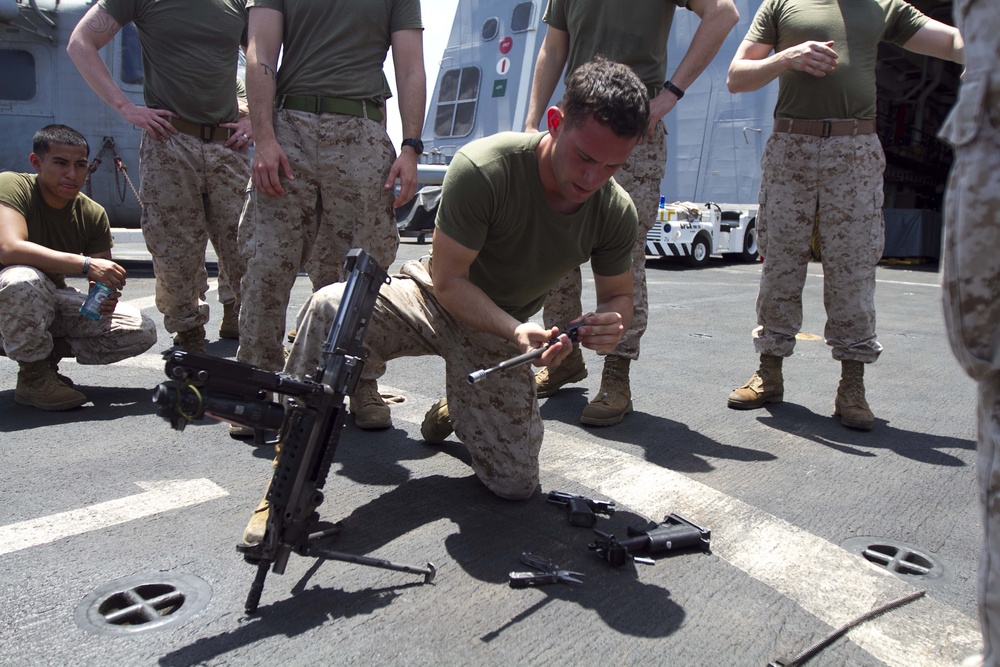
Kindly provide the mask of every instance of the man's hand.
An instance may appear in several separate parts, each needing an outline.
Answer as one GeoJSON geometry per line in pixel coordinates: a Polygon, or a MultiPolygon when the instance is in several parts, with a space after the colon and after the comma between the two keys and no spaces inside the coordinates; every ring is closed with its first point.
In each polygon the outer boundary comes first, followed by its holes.
{"type": "Polygon", "coordinates": [[[838,64],[838,54],[833,49],[833,41],[822,42],[808,41],[793,47],[789,48],[781,52],[781,56],[785,59],[791,69],[804,72],[817,77],[823,77],[835,70],[838,64]]]}
{"type": "Polygon", "coordinates": [[[109,317],[113,314],[121,295],[120,291],[115,291],[109,294],[108,294],[104,301],[102,301],[99,307],[99,311],[102,318],[109,317]]]}
{"type": "MultiPolygon", "coordinates": [[[[546,346],[559,331],[557,327],[547,330],[533,322],[526,322],[518,326],[514,332],[517,344],[524,354],[546,346]]],[[[549,346],[541,356],[532,363],[537,366],[557,367],[572,351],[573,344],[566,335],[560,335],[558,341],[549,346]]]]}
{"type": "Polygon", "coordinates": [[[139,106],[130,102],[118,111],[124,120],[146,132],[152,138],[158,141],[167,139],[178,132],[170,123],[168,119],[172,117],[179,117],[175,113],[162,109],[155,109],[143,106],[139,106]]]}
{"type": "Polygon", "coordinates": [[[246,151],[253,143],[252,123],[249,116],[245,116],[240,118],[237,122],[220,124],[221,127],[233,130],[233,133],[225,143],[225,147],[229,148],[236,151],[246,151]]]}
{"type": "Polygon", "coordinates": [[[417,159],[413,150],[404,148],[392,166],[384,186],[386,190],[393,189],[397,177],[400,182],[400,193],[393,203],[393,208],[397,208],[409,202],[415,196],[417,181],[417,159]]]}
{"type": "Polygon", "coordinates": [[[91,281],[96,282],[100,282],[118,291],[126,285],[126,273],[125,269],[113,261],[96,257],[91,257],[90,266],[86,277],[91,281]]]}
{"type": "Polygon", "coordinates": [[[589,349],[600,352],[611,352],[617,346],[625,332],[621,315],[616,312],[590,312],[576,319],[571,324],[580,324],[577,333],[577,339],[580,345],[589,349]]]}
{"type": "Polygon", "coordinates": [[[657,124],[673,109],[677,102],[676,96],[671,92],[664,90],[654,98],[650,100],[650,107],[649,122],[646,133],[647,139],[651,140],[655,139],[657,124]]]}
{"type": "Polygon", "coordinates": [[[272,139],[266,142],[261,142],[256,145],[253,160],[252,177],[254,186],[271,196],[284,196],[285,191],[280,182],[279,171],[287,180],[295,180],[288,158],[276,140],[272,139]]]}

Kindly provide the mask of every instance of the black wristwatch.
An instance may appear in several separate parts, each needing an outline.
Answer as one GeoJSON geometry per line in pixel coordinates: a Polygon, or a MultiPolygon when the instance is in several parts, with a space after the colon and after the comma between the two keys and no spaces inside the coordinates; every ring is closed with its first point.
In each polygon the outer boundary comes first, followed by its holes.
{"type": "Polygon", "coordinates": [[[685,91],[681,89],[674,84],[670,80],[664,81],[663,88],[666,90],[674,94],[678,100],[684,97],[685,91]]]}
{"type": "Polygon", "coordinates": [[[418,156],[423,153],[424,149],[423,143],[420,138],[404,138],[401,143],[401,146],[404,147],[408,146],[412,147],[418,156]]]}

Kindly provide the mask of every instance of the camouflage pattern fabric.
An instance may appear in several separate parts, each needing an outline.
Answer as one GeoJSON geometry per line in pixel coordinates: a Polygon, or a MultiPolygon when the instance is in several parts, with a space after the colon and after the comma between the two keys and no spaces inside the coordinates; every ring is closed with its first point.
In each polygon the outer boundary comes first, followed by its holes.
{"type": "Polygon", "coordinates": [[[824,333],[834,359],[874,363],[883,349],[875,335],[875,269],[884,248],[883,191],[884,152],[876,134],[824,138],[777,132],[770,136],[761,161],[762,177],[757,228],[761,254],[765,258],[757,302],[758,328],[752,333],[757,353],[784,357],[791,356],[802,321],[802,294],[815,230],[821,248],[824,279],[824,301],[827,317],[824,333]]]}
{"type": "Polygon", "coordinates": [[[219,261],[219,301],[240,307],[240,284],[246,266],[237,246],[237,229],[245,184],[250,172],[249,155],[226,148],[221,141],[207,142],[179,132],[166,141],[155,141],[144,133],[140,144],[140,163],[143,236],[152,258],[156,282],[156,306],[163,315],[166,330],[172,333],[186,331],[205,324],[209,318],[209,308],[205,300],[208,284],[205,256],[208,240],[213,244],[219,261]]]}
{"type": "Polygon", "coordinates": [[[33,362],[48,358],[53,348],[53,336],[66,339],[78,363],[93,365],[109,364],[141,354],[153,346],[157,339],[156,324],[134,308],[120,302],[111,316],[94,322],[80,314],[78,310],[88,296],[74,288],[59,288],[41,271],[30,266],[14,265],[0,271],[0,341],[7,356],[18,362],[33,362]]]}
{"type": "MultiPolygon", "coordinates": [[[[632,251],[633,301],[633,319],[631,325],[611,355],[619,356],[634,360],[639,358],[640,340],[648,325],[648,302],[645,267],[645,247],[647,234],[655,223],[659,200],[659,186],[664,175],[667,156],[665,127],[661,121],[656,126],[654,140],[646,139],[635,148],[626,164],[613,177],[629,194],[637,210],[638,224],[636,241],[632,251]]],[[[582,282],[581,269],[577,267],[566,275],[550,292],[544,304],[543,321],[547,328],[558,326],[564,329],[569,322],[583,314],[582,305],[582,282]]]]}
{"type": "Polygon", "coordinates": [[[995,64],[1000,57],[1000,16],[995,3],[984,0],[955,0],[954,16],[965,42],[966,71],[962,79],[959,98],[941,133],[955,148],[955,158],[945,198],[945,240],[943,262],[944,310],[952,350],[966,372],[978,382],[978,449],[977,472],[985,538],[980,565],[978,585],[979,611],[984,643],[984,666],[993,667],[1000,663],[1000,266],[996,258],[1000,242],[1000,73],[995,64]]]}
{"type": "Polygon", "coordinates": [[[275,112],[274,123],[276,138],[289,159],[296,180],[281,179],[286,195],[274,198],[249,186],[239,228],[240,247],[248,263],[242,289],[247,307],[241,310],[239,360],[272,371],[281,369],[284,363],[283,341],[290,290],[300,269],[305,268],[315,290],[341,280],[344,260],[351,247],[363,248],[386,270],[395,259],[399,239],[392,208],[393,192],[382,188],[396,154],[382,124],[355,116],[280,110],[275,112]]]}
{"type": "MultiPolygon", "coordinates": [[[[371,352],[364,371],[364,377],[377,378],[383,373],[388,360],[409,356],[438,355],[446,360],[447,400],[456,435],[470,451],[474,473],[495,494],[506,499],[524,499],[534,494],[539,478],[539,454],[543,433],[531,366],[526,365],[491,375],[473,386],[466,381],[470,372],[495,365],[521,353],[512,341],[473,330],[448,314],[434,297],[430,277],[422,263],[410,261],[380,291],[373,318],[365,336],[365,347],[371,352]]],[[[314,371],[320,361],[322,346],[335,319],[344,284],[335,284],[315,292],[300,311],[297,326],[298,334],[284,370],[298,377],[314,371]]]]}

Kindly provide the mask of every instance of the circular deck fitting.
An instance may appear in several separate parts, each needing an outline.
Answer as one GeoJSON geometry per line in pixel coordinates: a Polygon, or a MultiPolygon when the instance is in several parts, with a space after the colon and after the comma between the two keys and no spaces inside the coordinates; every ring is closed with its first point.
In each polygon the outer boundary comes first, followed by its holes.
{"type": "Polygon", "coordinates": [[[843,543],[844,548],[889,571],[904,579],[911,580],[915,578],[926,579],[941,578],[946,571],[935,557],[916,547],[892,539],[864,536],[849,539],[843,543]]]}
{"type": "Polygon", "coordinates": [[[75,617],[78,627],[99,634],[134,634],[176,626],[191,618],[206,607],[211,597],[212,590],[208,583],[194,575],[157,572],[131,576],[109,583],[88,595],[77,607],[75,617]]]}

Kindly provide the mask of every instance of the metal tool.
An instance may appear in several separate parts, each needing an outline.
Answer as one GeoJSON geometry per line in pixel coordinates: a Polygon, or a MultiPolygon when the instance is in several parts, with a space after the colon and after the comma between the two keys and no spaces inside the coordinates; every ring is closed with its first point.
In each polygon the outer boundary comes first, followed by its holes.
{"type": "Polygon", "coordinates": [[[521,556],[521,562],[539,571],[540,572],[509,572],[509,584],[511,588],[521,588],[548,584],[559,583],[574,585],[581,585],[584,574],[580,572],[571,571],[560,569],[558,565],[547,559],[524,552],[521,556]]]}
{"type": "Polygon", "coordinates": [[[468,384],[475,384],[490,374],[523,365],[541,357],[543,353],[560,339],[562,335],[566,335],[570,341],[575,343],[578,339],[578,330],[582,324],[571,325],[566,331],[555,336],[544,345],[531,351],[504,361],[497,365],[489,368],[478,370],[468,374],[467,378],[468,384]]]}

